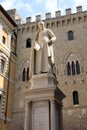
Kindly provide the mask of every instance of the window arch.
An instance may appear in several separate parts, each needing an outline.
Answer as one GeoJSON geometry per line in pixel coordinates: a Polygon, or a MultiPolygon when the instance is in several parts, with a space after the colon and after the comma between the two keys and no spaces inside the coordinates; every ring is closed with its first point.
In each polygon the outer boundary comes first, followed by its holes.
{"type": "Polygon", "coordinates": [[[73,93],[73,103],[74,105],[78,105],[79,104],[79,100],[78,93],[79,92],[75,91],[73,93]]]}
{"type": "Polygon", "coordinates": [[[75,75],[75,65],[73,60],[72,63],[72,75],[75,75]]]}
{"type": "Polygon", "coordinates": [[[20,75],[22,81],[28,81],[29,79],[29,72],[30,60],[28,58],[24,60],[22,64],[21,62],[20,71],[21,69],[20,73],[21,77],[20,75]]]}
{"type": "Polygon", "coordinates": [[[25,71],[25,67],[23,70],[22,81],[25,81],[26,72],[25,71]]]}
{"type": "Polygon", "coordinates": [[[28,81],[29,79],[29,66],[26,70],[26,68],[23,69],[22,76],[22,81],[28,81]]]}
{"type": "Polygon", "coordinates": [[[26,48],[30,48],[31,46],[31,38],[27,38],[26,43],[26,48]]]}
{"type": "Polygon", "coordinates": [[[74,40],[74,35],[73,31],[69,31],[68,34],[68,40],[74,40]]]}
{"type": "Polygon", "coordinates": [[[68,62],[67,65],[67,74],[70,75],[71,75],[71,69],[70,62],[68,62]]]}
{"type": "Polygon", "coordinates": [[[79,74],[80,74],[80,65],[78,61],[76,61],[76,73],[79,74]]]}
{"type": "Polygon", "coordinates": [[[29,80],[29,68],[27,68],[27,80],[29,80]]]}
{"type": "Polygon", "coordinates": [[[74,61],[70,62],[68,61],[66,69],[67,71],[67,75],[73,75],[80,74],[80,65],[78,61],[74,61]]]}

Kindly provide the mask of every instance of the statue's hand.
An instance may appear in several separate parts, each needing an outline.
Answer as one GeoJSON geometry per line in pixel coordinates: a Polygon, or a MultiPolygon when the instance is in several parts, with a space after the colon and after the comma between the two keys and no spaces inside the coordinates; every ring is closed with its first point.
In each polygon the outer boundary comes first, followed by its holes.
{"type": "Polygon", "coordinates": [[[52,40],[49,40],[48,43],[49,46],[52,45],[52,40]]]}

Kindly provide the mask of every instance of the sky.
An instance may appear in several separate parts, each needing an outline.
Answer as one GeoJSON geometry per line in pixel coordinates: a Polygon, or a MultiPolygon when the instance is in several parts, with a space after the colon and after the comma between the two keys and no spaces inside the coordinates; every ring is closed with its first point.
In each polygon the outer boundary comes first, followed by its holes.
{"type": "Polygon", "coordinates": [[[41,19],[45,19],[45,13],[49,13],[49,12],[51,13],[51,17],[55,17],[55,11],[60,10],[61,10],[61,14],[64,15],[65,15],[65,9],[71,8],[72,9],[72,13],[75,13],[76,11],[76,7],[78,6],[82,6],[83,10],[83,11],[87,10],[87,0],[0,0],[0,4],[2,5],[5,10],[13,9],[17,9],[17,11],[25,22],[26,17],[32,17],[32,21],[35,21],[35,16],[37,15],[41,15],[41,19]]]}

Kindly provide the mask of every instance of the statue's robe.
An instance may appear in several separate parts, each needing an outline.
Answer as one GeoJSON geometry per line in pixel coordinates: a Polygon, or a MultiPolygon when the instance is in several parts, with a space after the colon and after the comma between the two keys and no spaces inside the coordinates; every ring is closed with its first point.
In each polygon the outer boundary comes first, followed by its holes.
{"type": "Polygon", "coordinates": [[[48,65],[49,65],[48,61],[48,57],[52,58],[51,59],[52,64],[54,64],[54,58],[53,49],[53,45],[48,46],[50,45],[48,45],[49,40],[52,40],[52,44],[56,39],[56,38],[53,32],[49,29],[45,29],[41,31],[40,30],[37,34],[37,36],[36,40],[37,38],[37,42],[40,46],[40,48],[37,52],[34,48],[34,43],[32,46],[31,53],[32,51],[31,58],[31,69],[30,69],[32,74],[38,74],[46,72],[50,71],[47,69],[49,68],[48,65]]]}

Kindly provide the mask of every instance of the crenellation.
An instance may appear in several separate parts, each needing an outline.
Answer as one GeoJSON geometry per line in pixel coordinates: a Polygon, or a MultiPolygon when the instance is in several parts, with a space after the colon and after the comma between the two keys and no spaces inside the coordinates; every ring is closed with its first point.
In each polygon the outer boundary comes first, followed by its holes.
{"type": "Polygon", "coordinates": [[[71,15],[71,8],[69,8],[64,11],[66,11],[66,15],[71,15]]]}
{"type": "MultiPolygon", "coordinates": [[[[43,21],[46,23],[46,27],[49,28],[53,28],[67,26],[74,24],[72,25],[80,23],[85,22],[87,21],[87,15],[86,14],[87,12],[79,13],[81,14],[77,13],[78,14],[74,13],[76,14],[71,14],[71,9],[66,9],[67,14],[67,18],[65,14],[65,16],[61,16],[57,14],[61,12],[60,11],[56,11],[56,17],[55,18],[51,18],[51,13],[46,13],[46,19],[43,21]],[[61,17],[58,17],[59,16],[61,17]],[[49,21],[50,20],[52,21],[49,21]]],[[[36,22],[31,22],[31,17],[27,17],[26,20],[27,23],[29,23],[28,27],[26,29],[27,32],[36,32],[38,30],[37,23],[40,19],[41,21],[41,15],[36,15],[36,22]]],[[[24,29],[22,29],[22,34],[24,31],[24,29]]],[[[23,28],[25,25],[23,27],[23,24],[21,24],[23,28]]]]}
{"type": "Polygon", "coordinates": [[[77,6],[76,9],[77,9],[77,13],[81,13],[82,11],[82,6],[77,6]]]}
{"type": "MultiPolygon", "coordinates": [[[[44,19],[47,28],[55,28],[67,26],[76,24],[80,23],[85,22],[87,21],[87,17],[85,14],[85,17],[82,13],[82,15],[77,14],[79,15],[74,14],[72,15],[73,14],[68,15],[67,14],[67,18],[66,16],[62,16],[57,18],[57,17],[50,20],[52,21],[49,21],[49,18],[51,18],[50,15],[50,13],[47,13],[48,16],[47,17],[45,21],[44,19]],[[69,16],[71,15],[71,17],[69,16]]],[[[41,15],[37,15],[36,18],[37,19],[35,24],[35,22],[31,22],[26,28],[26,32],[32,33],[30,32],[36,32],[38,29],[37,23],[40,19],[41,21],[41,15]]],[[[24,26],[26,26],[22,24],[21,33],[24,33],[25,31],[24,27],[25,28],[24,26]]],[[[28,18],[30,18],[29,16],[28,18]]]]}
{"type": "Polygon", "coordinates": [[[55,17],[58,18],[56,17],[61,17],[61,11],[59,10],[55,12],[55,17]]]}
{"type": "Polygon", "coordinates": [[[26,23],[31,23],[31,17],[27,17],[26,19],[26,23]]]}
{"type": "Polygon", "coordinates": [[[50,19],[51,17],[51,13],[46,13],[45,16],[46,19],[50,19]]]}
{"type": "MultiPolygon", "coordinates": [[[[58,18],[59,23],[58,21],[55,27],[57,26],[57,27],[61,26],[61,27],[66,25],[67,26],[71,24],[75,24],[83,22],[86,22],[87,20],[86,21],[87,18],[86,13],[87,15],[87,11],[82,12],[84,11],[82,11],[82,6],[77,6],[79,7],[76,7],[77,12],[75,13],[71,13],[71,8],[69,8],[65,10],[66,14],[63,16],[61,16],[61,11],[60,10],[56,11],[55,12],[55,17],[53,18],[51,18],[51,13],[47,13],[46,12],[44,21],[46,22],[47,20],[47,23],[49,19],[54,20],[55,23],[58,18]]],[[[39,21],[40,19],[41,21],[41,15],[36,15],[36,19],[35,22],[31,22],[31,17],[27,17],[26,19],[26,23],[31,23],[32,24],[39,21]]],[[[52,27],[53,29],[54,25],[52,22],[50,26],[51,27],[52,27]]],[[[49,27],[48,22],[46,26],[49,27]]],[[[37,30],[36,28],[35,30],[37,30]]]]}
{"type": "Polygon", "coordinates": [[[36,15],[36,20],[37,22],[41,20],[41,15],[36,15]]]}

